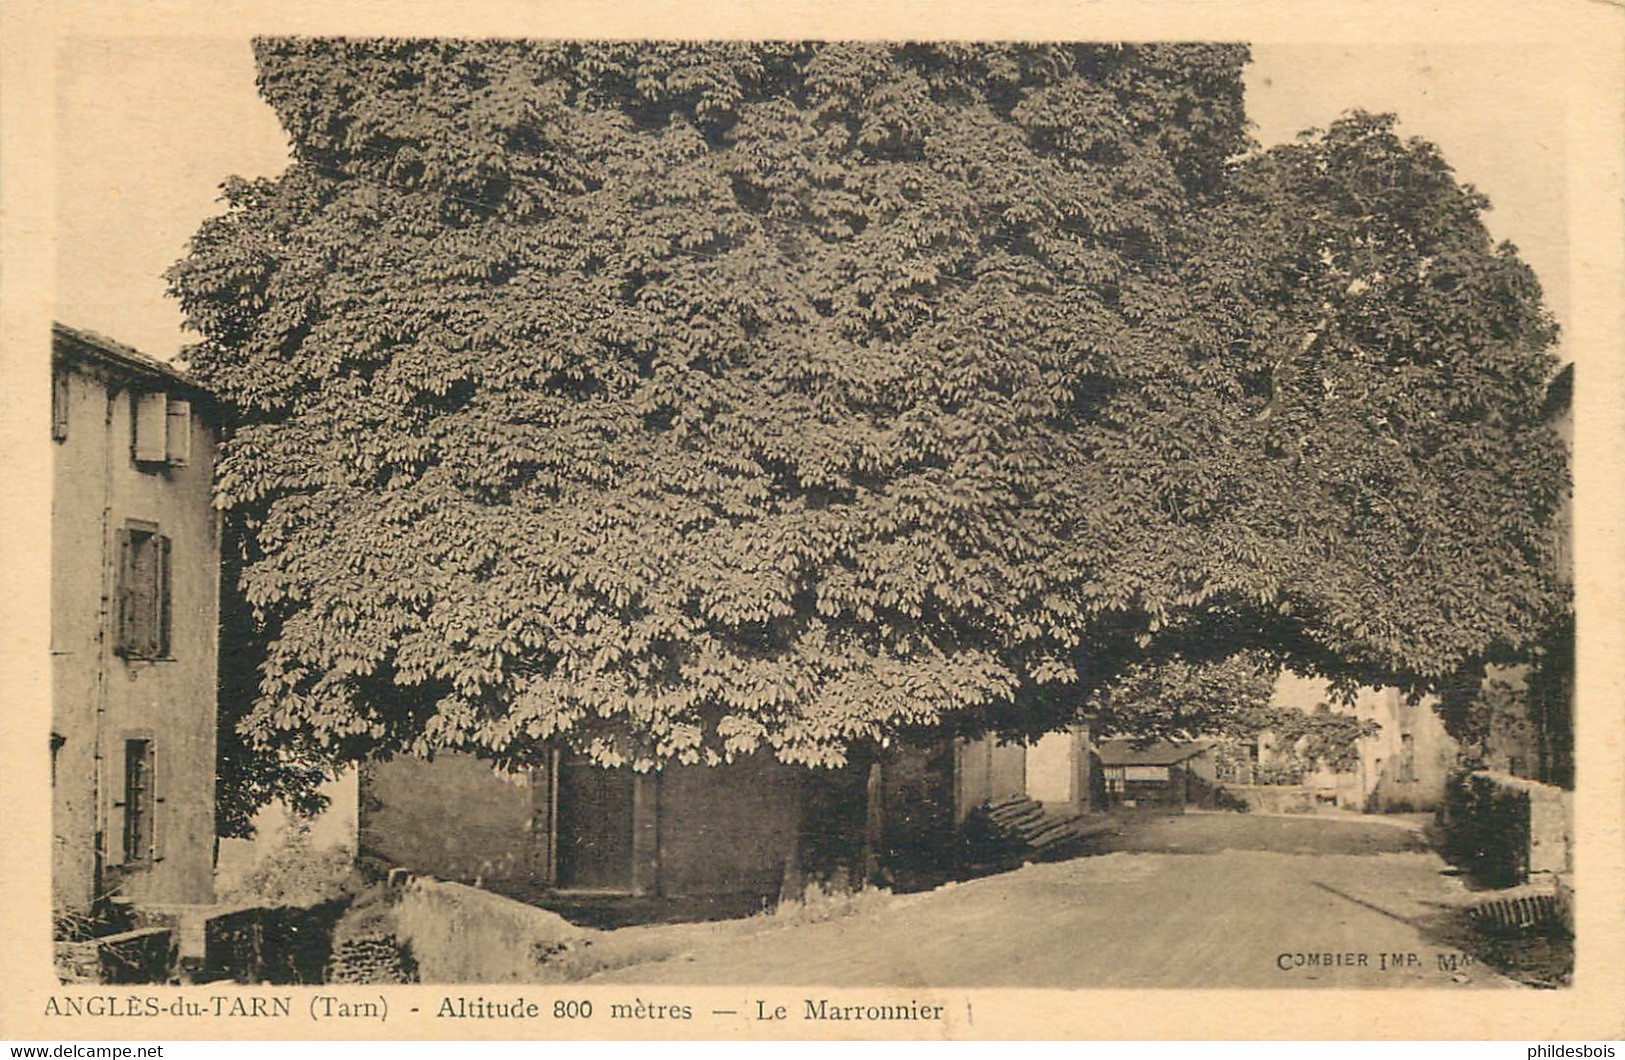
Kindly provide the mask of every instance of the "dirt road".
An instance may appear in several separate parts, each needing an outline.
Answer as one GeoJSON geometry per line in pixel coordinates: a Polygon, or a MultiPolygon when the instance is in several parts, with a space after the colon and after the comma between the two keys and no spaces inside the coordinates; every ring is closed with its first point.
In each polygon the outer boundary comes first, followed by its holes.
{"type": "Polygon", "coordinates": [[[599,981],[726,984],[737,983],[991,987],[1448,987],[1513,985],[1460,953],[1462,938],[1451,904],[1463,898],[1463,886],[1414,834],[1393,824],[1346,819],[1194,815],[1129,822],[1094,840],[1099,853],[872,903],[856,914],[821,923],[770,926],[753,933],[688,931],[682,951],[665,960],[605,972],[599,981]]]}

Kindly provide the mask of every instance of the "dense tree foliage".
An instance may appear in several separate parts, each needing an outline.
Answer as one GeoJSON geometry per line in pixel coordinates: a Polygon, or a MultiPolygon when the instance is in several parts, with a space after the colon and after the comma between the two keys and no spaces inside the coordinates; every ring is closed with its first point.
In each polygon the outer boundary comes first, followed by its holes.
{"type": "Polygon", "coordinates": [[[1261,711],[1250,711],[1238,717],[1230,733],[1233,737],[1249,741],[1266,732],[1273,736],[1275,746],[1284,760],[1276,765],[1278,775],[1302,777],[1322,768],[1337,772],[1350,772],[1358,767],[1360,758],[1358,740],[1379,735],[1382,725],[1377,720],[1361,717],[1347,710],[1335,709],[1330,703],[1322,702],[1307,710],[1272,705],[1261,711]]]}
{"type": "Polygon", "coordinates": [[[335,775],[342,763],[335,762],[328,751],[303,739],[282,740],[270,747],[260,735],[242,726],[245,710],[258,699],[260,675],[265,649],[253,608],[245,601],[240,587],[245,527],[234,520],[225,524],[221,586],[219,700],[223,708],[217,713],[215,822],[218,837],[251,838],[255,835],[255,818],[261,807],[280,802],[301,817],[310,817],[325,810],[331,801],[322,789],[323,782],[335,775]]]}
{"type": "Polygon", "coordinates": [[[1275,775],[1296,781],[1320,765],[1338,772],[1354,769],[1359,757],[1358,740],[1379,734],[1380,722],[1359,717],[1348,703],[1319,702],[1310,709],[1274,704],[1272,695],[1279,672],[1266,652],[1250,651],[1221,659],[1196,662],[1178,657],[1131,665],[1088,698],[1086,708],[1097,735],[1130,734],[1148,742],[1158,739],[1216,738],[1221,742],[1220,757],[1247,761],[1246,747],[1268,732],[1281,757],[1275,775]]]}
{"type": "Polygon", "coordinates": [[[205,224],[170,279],[202,341],[190,366],[237,414],[220,466],[219,501],[244,534],[242,590],[258,624],[259,690],[243,726],[259,742],[338,755],[457,747],[518,764],[558,738],[612,761],[710,760],[766,745],[788,761],[837,762],[851,742],[929,726],[1047,729],[1134,665],[1259,649],[1309,672],[1421,687],[1523,642],[1557,602],[1543,577],[1547,523],[1565,485],[1562,446],[1537,417],[1553,336],[1530,271],[1484,234],[1481,202],[1426,145],[1398,140],[1385,120],[1358,116],[1292,146],[1247,157],[1239,46],[756,44],[693,45],[292,39],[259,42],[260,88],[293,138],[296,160],[279,179],[227,184],[225,214],[205,224]]]}
{"type": "Polygon", "coordinates": [[[1134,735],[1147,741],[1202,736],[1245,738],[1255,736],[1260,727],[1253,722],[1267,714],[1278,671],[1263,653],[1248,652],[1217,660],[1193,661],[1179,657],[1130,664],[1103,686],[1091,691],[1084,709],[1097,736],[1134,735]]]}
{"type": "MultiPolygon", "coordinates": [[[[1332,677],[1384,679],[1408,688],[1434,687],[1466,665],[1521,653],[1566,599],[1553,570],[1553,517],[1567,492],[1566,450],[1542,415],[1543,393],[1557,363],[1547,351],[1556,336],[1533,275],[1509,246],[1493,247],[1478,217],[1488,203],[1458,183],[1432,146],[1395,137],[1391,119],[1357,114],[1321,132],[1238,165],[1223,205],[1202,215],[1213,235],[1192,258],[1183,292],[1199,310],[1175,319],[1197,333],[1149,384],[1125,396],[1120,465],[1105,471],[1112,481],[1148,484],[1130,503],[1161,527],[1115,552],[1152,599],[1177,598],[1182,583],[1199,599],[1226,598],[1256,626],[1281,616],[1273,644],[1332,677]]],[[[1205,634],[1208,608],[1186,613],[1205,634]]]]}

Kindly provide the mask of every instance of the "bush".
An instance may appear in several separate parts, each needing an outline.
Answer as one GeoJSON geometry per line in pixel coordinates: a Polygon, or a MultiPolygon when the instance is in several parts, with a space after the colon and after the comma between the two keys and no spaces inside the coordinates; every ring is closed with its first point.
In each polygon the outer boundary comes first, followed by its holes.
{"type": "Polygon", "coordinates": [[[1302,784],[1304,772],[1302,764],[1294,760],[1261,764],[1257,769],[1255,783],[1262,786],[1296,786],[1302,784]]]}
{"type": "Polygon", "coordinates": [[[1513,886],[1527,879],[1530,842],[1530,802],[1527,792],[1497,782],[1494,777],[1479,773],[1454,775],[1447,786],[1443,818],[1446,857],[1465,868],[1478,882],[1497,887],[1513,886]]]}
{"type": "Polygon", "coordinates": [[[956,837],[959,864],[966,867],[1000,865],[1019,860],[1026,856],[1030,849],[1025,839],[1015,832],[1002,826],[992,818],[989,806],[983,805],[971,810],[961,825],[956,837]]]}
{"type": "Polygon", "coordinates": [[[360,890],[361,883],[348,850],[341,848],[317,849],[312,845],[309,825],[297,822],[288,829],[281,843],[252,868],[233,886],[219,896],[225,904],[260,904],[270,906],[311,906],[352,896],[360,890]]]}

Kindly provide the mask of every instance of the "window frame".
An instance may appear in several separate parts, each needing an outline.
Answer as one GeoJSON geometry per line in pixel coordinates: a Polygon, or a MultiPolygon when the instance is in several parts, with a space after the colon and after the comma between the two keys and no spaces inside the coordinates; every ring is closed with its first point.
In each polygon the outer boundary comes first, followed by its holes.
{"type": "Polygon", "coordinates": [[[131,394],[131,459],[138,469],[150,473],[161,472],[169,468],[184,468],[190,466],[192,455],[191,431],[194,405],[192,400],[160,389],[132,389],[131,394]]]}
{"type": "Polygon", "coordinates": [[[59,364],[53,366],[52,381],[52,439],[56,442],[64,442],[68,438],[70,419],[71,392],[68,368],[59,364]]]}
{"type": "Polygon", "coordinates": [[[120,833],[120,864],[127,869],[147,868],[163,860],[160,845],[159,813],[164,801],[160,787],[157,743],[150,732],[132,732],[124,735],[122,760],[123,774],[122,797],[114,802],[114,807],[121,810],[120,833]]]}
{"type": "Polygon", "coordinates": [[[1403,732],[1400,738],[1399,766],[1397,780],[1406,783],[1414,782],[1418,780],[1415,757],[1415,743],[1414,734],[1409,732],[1403,732]]]}

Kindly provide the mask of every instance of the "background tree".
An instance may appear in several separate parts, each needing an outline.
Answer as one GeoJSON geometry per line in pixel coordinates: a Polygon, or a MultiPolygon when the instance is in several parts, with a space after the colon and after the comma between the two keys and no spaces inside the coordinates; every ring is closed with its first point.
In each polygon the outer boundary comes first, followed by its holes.
{"type": "Polygon", "coordinates": [[[222,544],[223,566],[221,579],[219,697],[223,708],[217,714],[215,817],[217,837],[252,838],[255,834],[255,816],[262,807],[281,801],[299,817],[311,817],[326,809],[330,801],[322,789],[323,783],[335,775],[337,765],[323,748],[304,747],[290,740],[272,745],[239,727],[247,709],[258,697],[258,686],[266,645],[259,633],[253,608],[244,600],[240,587],[240,562],[245,550],[240,524],[227,520],[222,544]]]}
{"type": "Polygon", "coordinates": [[[927,727],[1049,729],[1134,664],[1259,649],[1310,673],[1422,687],[1482,656],[1516,649],[1548,606],[1540,532],[1563,487],[1562,449],[1536,416],[1552,332],[1530,272],[1483,233],[1480,200],[1424,145],[1397,141],[1384,119],[1355,118],[1301,144],[1243,159],[1242,48],[1229,46],[692,44],[291,40],[259,42],[260,87],[295,143],[295,163],[277,180],[228,183],[225,214],[205,224],[170,280],[202,342],[190,366],[236,413],[220,464],[219,499],[241,532],[242,585],[264,655],[241,729],[259,745],[322,749],[335,757],[455,747],[520,765],[558,739],[612,762],[710,761],[765,746],[789,762],[838,762],[850,743],[927,727]]]}
{"type": "Polygon", "coordinates": [[[1193,661],[1178,657],[1133,664],[1088,698],[1086,710],[1098,735],[1134,735],[1146,740],[1255,735],[1259,727],[1251,723],[1267,715],[1278,670],[1261,654],[1252,653],[1215,661],[1193,661]]]}
{"type": "Polygon", "coordinates": [[[1380,724],[1323,701],[1308,710],[1272,703],[1272,695],[1279,671],[1266,654],[1253,652],[1215,661],[1194,662],[1180,657],[1130,666],[1088,700],[1087,710],[1099,735],[1130,734],[1142,740],[1208,738],[1220,740],[1220,762],[1233,762],[1236,772],[1252,758],[1245,750],[1267,732],[1290,761],[1287,773],[1295,783],[1319,764],[1334,771],[1351,771],[1359,761],[1358,740],[1379,734],[1380,724]]]}
{"type": "Polygon", "coordinates": [[[1200,212],[1180,263],[1177,308],[1158,317],[1168,337],[1137,383],[1100,408],[1090,493],[1120,519],[1095,521],[1088,549],[1111,578],[1097,586],[1101,611],[1128,614],[1094,655],[1108,670],[1138,649],[1223,657],[1243,648],[1263,650],[1297,671],[1329,677],[1340,690],[1362,682],[1433,693],[1493,662],[1519,659],[1570,598],[1554,563],[1553,519],[1568,490],[1566,449],[1541,410],[1555,367],[1555,331],[1533,275],[1509,245],[1493,246],[1479,218],[1487,201],[1457,182],[1435,148],[1394,135],[1392,118],[1357,113],[1298,142],[1244,158],[1233,168],[1221,202],[1200,212]]]}

